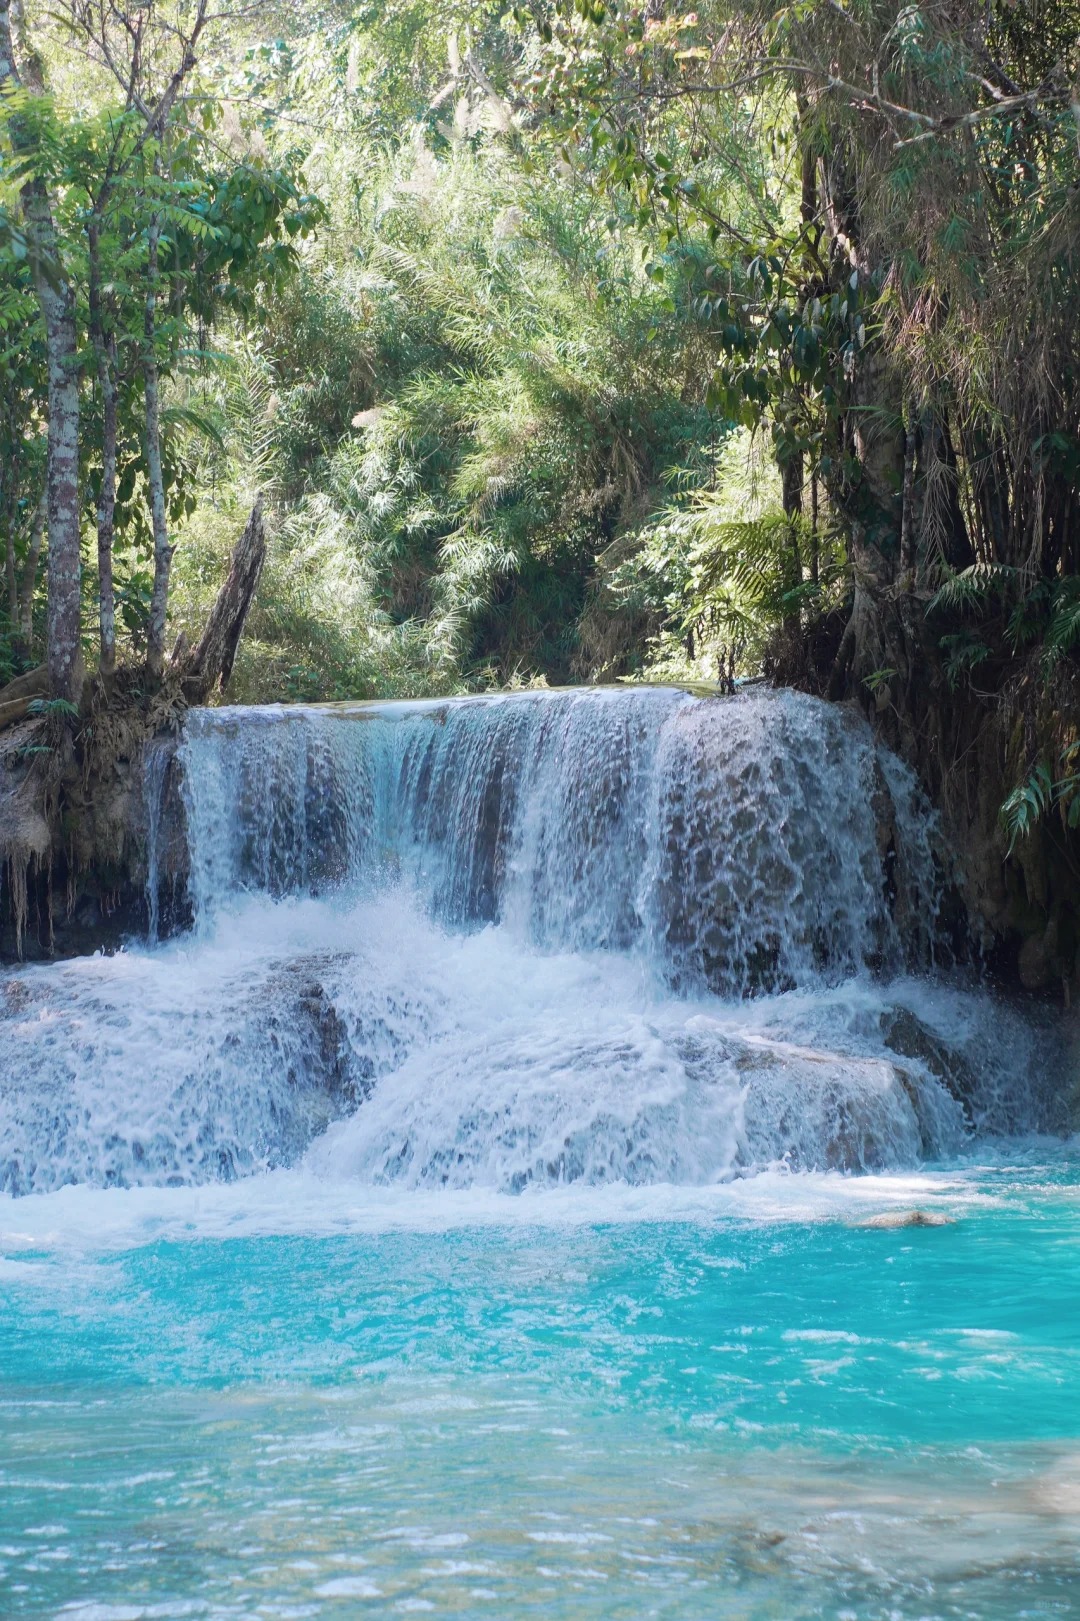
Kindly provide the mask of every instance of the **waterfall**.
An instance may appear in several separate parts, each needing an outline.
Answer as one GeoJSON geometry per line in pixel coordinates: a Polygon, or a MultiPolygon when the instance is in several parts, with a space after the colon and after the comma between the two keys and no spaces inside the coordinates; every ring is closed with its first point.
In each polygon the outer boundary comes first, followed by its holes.
{"type": "Polygon", "coordinates": [[[147,827],[147,872],[145,890],[148,919],[148,940],[151,945],[158,943],[160,919],[160,842],[162,807],[165,779],[172,755],[171,747],[154,740],[147,748],[144,763],[143,790],[147,827]]]}
{"type": "Polygon", "coordinates": [[[189,718],[183,753],[196,915],[204,927],[243,889],[279,896],[406,880],[435,919],[452,928],[500,924],[541,949],[635,949],[672,977],[734,995],[803,983],[811,976],[930,962],[937,890],[932,849],[933,820],[909,772],[876,746],[863,720],[850,712],[789,691],[710,700],[659,688],[536,693],[431,703],[197,711],[189,718]]]}
{"type": "MultiPolygon", "coordinates": [[[[195,927],[189,935],[155,946],[158,827],[151,827],[151,943],[120,954],[0,975],[0,1186],[18,1194],[74,1182],[186,1182],[244,1175],[302,1161],[313,1174],[413,1186],[523,1188],[581,1181],[702,1183],[779,1163],[793,1169],[871,1170],[954,1156],[982,1137],[1045,1126],[1053,1039],[1029,1019],[946,972],[937,922],[943,871],[933,816],[909,771],[879,746],[857,713],[790,692],[754,691],[723,700],[662,688],[525,693],[444,701],[193,711],[179,751],[195,927]]],[[[147,765],[147,804],[161,805],[154,758],[147,765]]]]}

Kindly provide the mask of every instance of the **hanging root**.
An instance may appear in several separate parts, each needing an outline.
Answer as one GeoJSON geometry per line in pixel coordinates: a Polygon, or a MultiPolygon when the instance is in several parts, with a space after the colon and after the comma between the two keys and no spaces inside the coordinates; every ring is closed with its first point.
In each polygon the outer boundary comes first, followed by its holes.
{"type": "Polygon", "coordinates": [[[7,907],[14,930],[16,954],[21,958],[24,950],[35,878],[51,861],[52,839],[47,786],[37,763],[44,757],[35,751],[42,728],[42,722],[26,722],[3,737],[4,748],[0,758],[0,871],[6,871],[9,889],[7,907]]]}
{"type": "Polygon", "coordinates": [[[26,925],[28,913],[28,870],[30,862],[29,855],[21,856],[13,853],[8,860],[17,956],[22,960],[26,925]]]}

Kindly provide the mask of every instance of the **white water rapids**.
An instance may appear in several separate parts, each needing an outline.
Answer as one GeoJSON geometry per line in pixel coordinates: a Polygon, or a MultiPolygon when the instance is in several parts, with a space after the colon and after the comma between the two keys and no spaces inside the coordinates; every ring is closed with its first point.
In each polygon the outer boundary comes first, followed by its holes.
{"type": "Polygon", "coordinates": [[[0,974],[0,1188],[17,1194],[75,1184],[203,1183],[293,1162],[374,1184],[505,1189],[565,1181],[704,1184],[759,1167],[897,1169],[954,1156],[975,1138],[1042,1128],[1053,1048],[1045,1032],[983,991],[951,982],[934,963],[939,876],[932,817],[909,771],[879,747],[858,715],[790,692],[707,699],[661,688],[540,693],[440,702],[194,711],[180,753],[195,930],[163,945],[0,974]]]}

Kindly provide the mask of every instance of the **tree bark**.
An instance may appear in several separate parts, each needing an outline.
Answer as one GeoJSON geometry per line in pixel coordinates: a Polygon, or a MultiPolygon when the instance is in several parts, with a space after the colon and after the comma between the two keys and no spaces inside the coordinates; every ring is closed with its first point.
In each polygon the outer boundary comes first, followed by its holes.
{"type": "Polygon", "coordinates": [[[810,579],[816,588],[819,583],[819,495],[817,474],[811,476],[810,564],[810,579]]]}
{"type": "Polygon", "coordinates": [[[17,635],[18,619],[18,600],[16,570],[15,537],[15,511],[13,501],[10,505],[9,517],[6,529],[6,582],[9,629],[13,638],[17,635]]]}
{"type": "MultiPolygon", "coordinates": [[[[21,200],[35,287],[45,324],[48,362],[48,504],[49,556],[47,661],[53,695],[77,704],[80,698],[84,674],[80,635],[81,583],[79,490],[79,376],[73,289],[61,259],[49,195],[43,180],[37,175],[22,185],[21,200]]],[[[7,84],[22,85],[12,41],[11,0],[0,0],[0,92],[7,84]]],[[[32,137],[18,116],[8,118],[12,144],[21,155],[32,154],[32,137]]]]}
{"type": "Polygon", "coordinates": [[[0,522],[4,527],[8,625],[11,636],[16,638],[18,625],[17,565],[16,542],[20,480],[23,475],[20,441],[24,415],[13,394],[12,400],[5,402],[3,436],[7,448],[5,457],[0,459],[0,522]]]}
{"type": "Polygon", "coordinates": [[[0,701],[6,703],[26,699],[38,698],[48,695],[48,674],[46,666],[41,665],[18,676],[0,688],[0,701]]]}
{"type": "MultiPolygon", "coordinates": [[[[78,704],[84,677],[81,643],[81,572],[79,506],[79,397],[74,302],[71,286],[65,279],[55,291],[45,274],[38,274],[38,293],[46,321],[49,377],[48,530],[48,628],[47,659],[53,695],[78,704]]],[[[48,219],[48,204],[42,192],[39,217],[48,219]]],[[[48,220],[49,248],[55,250],[55,235],[48,220]]]]}
{"type": "Polygon", "coordinates": [[[916,522],[914,497],[916,456],[916,427],[913,415],[909,415],[905,425],[903,477],[901,507],[900,566],[903,574],[911,575],[915,568],[916,554],[916,522]]]}
{"type": "MultiPolygon", "coordinates": [[[[802,451],[790,455],[781,465],[782,497],[783,510],[789,520],[788,549],[783,561],[784,588],[786,593],[797,591],[802,583],[802,564],[798,536],[798,528],[803,508],[804,474],[804,461],[802,451]]],[[[798,604],[787,603],[784,610],[783,621],[786,632],[798,634],[801,618],[798,604]]]]}
{"type": "Polygon", "coordinates": [[[182,640],[178,644],[173,663],[179,676],[185,697],[192,703],[204,702],[216,685],[224,691],[232,671],[238,646],[265,561],[266,541],[260,500],[256,502],[233,552],[228,571],[197,647],[191,651],[182,640]]]}
{"type": "Polygon", "coordinates": [[[154,578],[151,599],[146,658],[146,675],[151,682],[159,682],[164,670],[166,625],[170,570],[175,548],[169,544],[161,456],[159,378],[155,349],[156,329],[158,246],[159,228],[154,224],[149,233],[148,260],[149,284],[145,303],[144,324],[144,380],[147,466],[154,544],[154,578]]]}
{"type": "Polygon", "coordinates": [[[117,463],[117,419],[116,342],[114,333],[105,331],[101,291],[99,221],[94,217],[88,227],[89,263],[89,321],[102,397],[102,474],[96,517],[97,527],[99,634],[100,640],[100,672],[106,679],[114,673],[116,660],[115,607],[113,576],[113,549],[115,525],[117,463]]]}

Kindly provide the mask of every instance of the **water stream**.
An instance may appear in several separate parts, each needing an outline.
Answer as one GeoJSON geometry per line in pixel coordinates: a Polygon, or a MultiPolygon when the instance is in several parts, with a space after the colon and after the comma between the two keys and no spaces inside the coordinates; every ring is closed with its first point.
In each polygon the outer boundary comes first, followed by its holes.
{"type": "MultiPolygon", "coordinates": [[[[0,977],[0,1612],[114,1621],[153,1616],[352,1615],[914,1617],[1080,1616],[1077,1182],[1068,1130],[1069,1056],[1058,1026],[993,996],[952,956],[948,856],[915,781],[854,713],[786,692],[710,700],[667,689],[521,694],[447,702],[194,712],[180,750],[195,928],[165,942],[0,977]],[[915,1229],[863,1225],[918,1205],[953,1225],[915,1229]]],[[[151,936],[156,935],[162,761],[152,762],[151,936]]]]}

